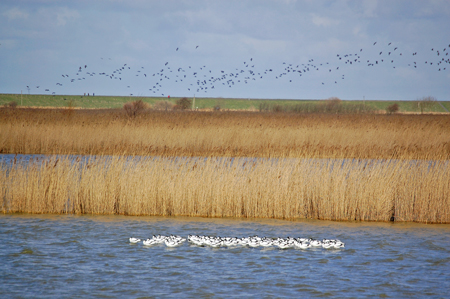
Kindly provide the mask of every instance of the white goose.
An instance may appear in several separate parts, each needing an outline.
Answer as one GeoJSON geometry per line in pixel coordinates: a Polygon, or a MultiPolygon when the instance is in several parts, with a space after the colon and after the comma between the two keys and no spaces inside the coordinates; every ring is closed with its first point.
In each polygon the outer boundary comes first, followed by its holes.
{"type": "Polygon", "coordinates": [[[326,243],[322,243],[322,247],[325,249],[334,248],[334,242],[324,242],[326,243]]]}
{"type": "Polygon", "coordinates": [[[334,245],[334,248],[339,249],[343,248],[345,247],[345,243],[341,242],[342,241],[337,240],[334,245]]]}
{"type": "Polygon", "coordinates": [[[180,246],[183,242],[184,241],[180,241],[177,239],[166,239],[164,242],[167,247],[175,247],[180,246]]]}
{"type": "Polygon", "coordinates": [[[137,243],[141,241],[141,239],[132,237],[130,237],[129,240],[130,243],[137,243]]]}
{"type": "Polygon", "coordinates": [[[160,243],[157,242],[153,239],[148,239],[143,241],[143,245],[148,246],[152,246],[160,243]]]}
{"type": "Polygon", "coordinates": [[[263,238],[260,242],[260,246],[264,247],[268,247],[273,246],[273,240],[268,238],[263,238]]]}
{"type": "Polygon", "coordinates": [[[255,248],[260,246],[260,241],[257,239],[250,239],[247,245],[250,247],[255,248]]]}
{"type": "Polygon", "coordinates": [[[294,245],[296,248],[305,249],[312,247],[310,246],[312,245],[306,242],[295,242],[294,245]]]}
{"type": "Polygon", "coordinates": [[[289,242],[285,241],[281,241],[283,242],[279,242],[276,246],[281,249],[287,249],[292,247],[292,246],[289,242]]]}
{"type": "Polygon", "coordinates": [[[322,242],[318,240],[311,240],[310,243],[311,246],[314,247],[318,247],[322,246],[322,242]]]}

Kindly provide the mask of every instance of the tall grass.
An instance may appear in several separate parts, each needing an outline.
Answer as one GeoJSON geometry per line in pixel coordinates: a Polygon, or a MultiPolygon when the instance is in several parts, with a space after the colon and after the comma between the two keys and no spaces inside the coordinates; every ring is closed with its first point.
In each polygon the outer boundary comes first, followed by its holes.
{"type": "Polygon", "coordinates": [[[0,176],[1,212],[100,214],[190,216],[213,217],[250,217],[288,219],[306,218],[338,220],[391,221],[409,221],[435,223],[450,223],[450,174],[448,162],[417,162],[395,160],[375,161],[302,159],[286,159],[208,158],[204,159],[168,158],[143,159],[139,158],[111,157],[92,159],[88,162],[74,161],[68,158],[55,158],[48,161],[35,161],[27,164],[17,163],[2,166],[0,176]]]}
{"type": "Polygon", "coordinates": [[[364,158],[450,160],[450,117],[445,115],[398,115],[314,113],[316,114],[239,112],[159,111],[145,111],[130,119],[123,110],[74,110],[69,113],[64,109],[0,109],[0,153],[47,154],[124,155],[201,156],[266,157],[317,158],[364,158]]]}
{"type": "Polygon", "coordinates": [[[267,101],[259,103],[259,111],[283,112],[300,113],[327,113],[342,114],[373,113],[377,111],[374,107],[367,105],[363,103],[359,103],[347,102],[343,105],[343,101],[335,97],[329,98],[331,99],[320,101],[304,101],[306,102],[298,101],[293,102],[295,103],[285,104],[281,104],[276,101],[267,101]]]}

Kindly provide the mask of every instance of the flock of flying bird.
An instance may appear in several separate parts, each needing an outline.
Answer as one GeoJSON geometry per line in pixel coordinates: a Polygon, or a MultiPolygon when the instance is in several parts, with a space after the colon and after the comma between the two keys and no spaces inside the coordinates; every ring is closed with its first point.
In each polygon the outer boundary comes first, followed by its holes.
{"type": "MultiPolygon", "coordinates": [[[[179,66],[174,66],[168,61],[164,62],[159,69],[151,71],[141,66],[137,68],[125,63],[120,65],[109,71],[94,72],[85,64],[79,67],[72,75],[62,74],[63,81],[55,83],[60,87],[66,84],[75,84],[79,81],[87,80],[91,77],[99,76],[112,81],[116,84],[124,83],[132,92],[132,86],[125,84],[131,80],[136,83],[136,77],[147,80],[149,95],[158,96],[166,96],[167,91],[173,88],[174,84],[181,84],[188,94],[203,93],[222,87],[231,88],[235,86],[248,84],[254,81],[270,78],[277,80],[286,80],[291,83],[314,72],[325,72],[329,75],[335,74],[334,78],[329,80],[327,75],[319,78],[328,78],[320,84],[336,84],[345,79],[344,71],[355,65],[364,65],[368,67],[377,67],[386,66],[394,69],[399,66],[403,67],[418,68],[427,67],[440,72],[446,71],[450,60],[449,54],[450,50],[450,45],[441,49],[431,48],[429,53],[424,55],[427,59],[415,52],[402,51],[399,47],[390,43],[384,45],[374,42],[371,49],[359,49],[351,53],[336,54],[333,61],[320,62],[310,59],[302,63],[291,63],[285,62],[275,68],[260,68],[251,57],[239,63],[239,67],[232,67],[232,70],[228,69],[214,70],[204,65],[199,66],[191,65],[183,67],[179,66]],[[365,52],[371,52],[372,57],[365,57],[365,52]],[[423,57],[420,61],[418,56],[423,57]]],[[[55,94],[57,92],[46,87],[45,92],[55,94]]],[[[181,52],[180,48],[176,48],[176,52],[181,52]]],[[[26,87],[30,92],[30,86],[26,87]]]]}
{"type": "Polygon", "coordinates": [[[323,241],[306,238],[293,238],[289,237],[285,238],[272,238],[255,236],[238,238],[236,237],[221,237],[197,235],[189,235],[187,239],[180,236],[170,235],[172,236],[153,235],[153,237],[145,240],[133,237],[129,238],[129,242],[135,244],[142,241],[144,246],[152,246],[162,244],[166,245],[168,247],[177,247],[183,244],[187,240],[192,245],[196,246],[217,248],[220,247],[249,247],[253,248],[260,247],[266,248],[271,247],[282,249],[296,248],[297,249],[320,248],[331,249],[343,249],[346,245],[339,240],[323,239],[323,241]]]}

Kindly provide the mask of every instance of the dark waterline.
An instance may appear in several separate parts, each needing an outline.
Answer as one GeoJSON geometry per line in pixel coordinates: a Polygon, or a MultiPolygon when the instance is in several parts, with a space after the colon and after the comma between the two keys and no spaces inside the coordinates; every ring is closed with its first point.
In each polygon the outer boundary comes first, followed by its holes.
{"type": "Polygon", "coordinates": [[[0,259],[2,266],[0,274],[0,298],[19,297],[65,298],[84,297],[228,297],[372,297],[427,297],[434,298],[447,297],[450,284],[450,225],[430,225],[411,223],[379,223],[337,222],[310,220],[296,221],[241,219],[223,219],[111,216],[39,215],[12,214],[0,216],[0,259]],[[314,250],[243,248],[216,248],[197,247],[186,244],[176,248],[168,248],[164,246],[146,247],[141,244],[130,244],[127,239],[132,236],[144,238],[157,234],[186,236],[193,233],[204,235],[227,236],[248,236],[330,238],[338,238],[347,244],[344,250],[318,249],[314,250]]]}
{"type": "MultiPolygon", "coordinates": [[[[67,159],[81,164],[98,161],[110,161],[116,157],[124,157],[130,162],[135,163],[145,161],[154,161],[158,160],[171,161],[183,161],[187,162],[194,161],[206,161],[212,157],[173,157],[151,156],[113,156],[107,155],[103,156],[99,155],[54,155],[32,154],[0,154],[0,166],[9,167],[15,163],[25,165],[31,162],[40,163],[55,161],[59,159],[67,159]]],[[[217,157],[214,159],[227,163],[224,165],[232,166],[235,161],[239,161],[240,163],[251,162],[257,163],[263,161],[269,161],[274,164],[283,161],[313,161],[317,162],[324,167],[343,167],[345,164],[350,163],[355,166],[372,167],[385,164],[398,163],[403,160],[391,159],[359,159],[341,158],[337,159],[329,158],[276,158],[228,157],[217,157]]],[[[434,167],[449,167],[450,160],[408,160],[411,166],[426,162],[431,170],[434,167]]]]}

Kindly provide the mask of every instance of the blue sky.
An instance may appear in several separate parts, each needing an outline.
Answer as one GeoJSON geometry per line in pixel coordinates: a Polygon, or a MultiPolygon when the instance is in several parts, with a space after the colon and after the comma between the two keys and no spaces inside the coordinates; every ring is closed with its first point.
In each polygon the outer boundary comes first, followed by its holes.
{"type": "Polygon", "coordinates": [[[0,5],[0,93],[61,94],[75,94],[94,93],[98,95],[180,96],[286,99],[323,99],[336,96],[342,99],[393,100],[415,100],[424,96],[433,96],[440,100],[450,101],[450,0],[421,1],[407,0],[330,1],[304,0],[201,1],[85,0],[69,1],[47,0],[1,0],[0,5]]]}

